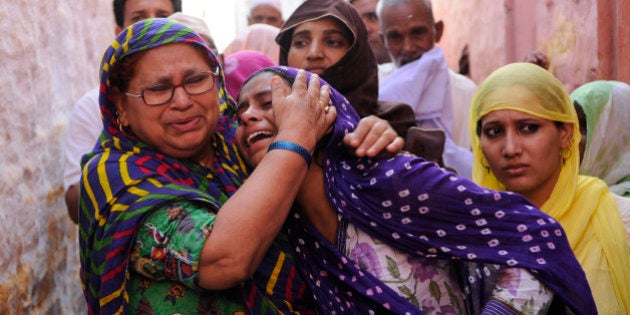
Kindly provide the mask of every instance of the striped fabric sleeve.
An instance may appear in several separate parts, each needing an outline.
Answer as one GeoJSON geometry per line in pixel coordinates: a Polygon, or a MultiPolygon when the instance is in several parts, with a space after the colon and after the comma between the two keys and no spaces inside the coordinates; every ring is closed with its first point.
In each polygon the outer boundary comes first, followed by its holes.
{"type": "Polygon", "coordinates": [[[490,300],[486,305],[483,310],[482,309],[481,315],[517,315],[518,313],[506,305],[496,300],[490,300]]]}

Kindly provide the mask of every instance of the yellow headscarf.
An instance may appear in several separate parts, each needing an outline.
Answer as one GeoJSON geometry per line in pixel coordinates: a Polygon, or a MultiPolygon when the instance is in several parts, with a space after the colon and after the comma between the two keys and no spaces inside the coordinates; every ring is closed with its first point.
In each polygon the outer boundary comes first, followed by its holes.
{"type": "Polygon", "coordinates": [[[550,152],[550,158],[556,157],[564,160],[558,180],[548,200],[542,205],[541,210],[558,220],[565,230],[571,246],[589,281],[599,313],[604,314],[630,314],[630,250],[626,242],[625,229],[614,199],[606,184],[598,178],[579,175],[579,148],[580,134],[577,130],[578,120],[571,100],[560,81],[549,72],[538,66],[528,63],[514,63],[502,67],[491,74],[477,89],[471,105],[469,122],[474,157],[473,172],[473,180],[482,186],[498,190],[505,190],[505,186],[489,171],[482,165],[488,165],[480,146],[480,138],[477,134],[477,125],[481,118],[492,111],[506,109],[519,111],[539,118],[571,124],[574,128],[570,150],[561,154],[550,152]],[[538,96],[538,102],[523,103],[518,101],[515,94],[528,93],[538,96]]]}

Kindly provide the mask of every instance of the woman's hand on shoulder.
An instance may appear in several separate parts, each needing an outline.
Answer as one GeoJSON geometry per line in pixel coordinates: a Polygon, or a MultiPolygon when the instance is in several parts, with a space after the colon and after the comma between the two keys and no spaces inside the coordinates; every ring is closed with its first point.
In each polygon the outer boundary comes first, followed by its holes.
{"type": "Polygon", "coordinates": [[[396,132],[387,121],[375,116],[368,116],[361,119],[357,127],[353,132],[346,134],[343,141],[349,147],[355,149],[355,155],[358,157],[370,157],[385,158],[393,156],[400,152],[404,147],[404,140],[398,136],[396,132]]]}

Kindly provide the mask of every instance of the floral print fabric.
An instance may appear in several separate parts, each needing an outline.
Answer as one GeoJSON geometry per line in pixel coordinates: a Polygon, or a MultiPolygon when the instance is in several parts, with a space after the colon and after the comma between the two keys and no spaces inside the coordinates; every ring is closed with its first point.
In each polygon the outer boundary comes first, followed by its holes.
{"type": "Polygon", "coordinates": [[[175,204],[164,206],[151,214],[145,219],[135,238],[130,261],[132,267],[129,292],[130,300],[130,308],[133,313],[156,314],[170,314],[190,310],[197,314],[229,314],[244,313],[243,305],[236,302],[239,297],[239,292],[223,291],[208,291],[197,286],[199,258],[206,239],[210,235],[216,215],[204,208],[189,202],[179,202],[175,204]]]}
{"type": "Polygon", "coordinates": [[[444,260],[421,258],[414,258],[402,252],[396,250],[365,233],[352,224],[348,224],[345,235],[345,255],[356,262],[366,270],[382,281],[414,305],[422,310],[427,314],[462,314],[464,307],[464,297],[457,282],[455,280],[453,266],[448,260],[444,260]]]}
{"type": "MultiPolygon", "coordinates": [[[[396,250],[384,244],[351,224],[347,224],[345,231],[345,242],[339,247],[345,247],[344,254],[357,263],[417,307],[427,314],[463,314],[465,307],[465,297],[460,285],[457,281],[456,270],[458,266],[451,261],[425,258],[414,258],[402,252],[396,250]]],[[[503,304],[504,308],[516,311],[521,314],[546,314],[554,295],[530,273],[523,269],[517,268],[501,268],[498,272],[498,282],[492,293],[491,299],[503,304]]]]}
{"type": "Polygon", "coordinates": [[[546,314],[550,306],[553,294],[530,273],[524,269],[510,268],[504,268],[500,270],[499,281],[493,293],[492,299],[496,300],[509,307],[518,311],[519,314],[546,314]]]}

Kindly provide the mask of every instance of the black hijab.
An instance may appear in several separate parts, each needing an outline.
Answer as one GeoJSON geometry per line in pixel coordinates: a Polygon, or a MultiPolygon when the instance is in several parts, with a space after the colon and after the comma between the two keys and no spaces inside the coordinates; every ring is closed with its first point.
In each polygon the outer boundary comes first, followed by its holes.
{"type": "Polygon", "coordinates": [[[295,28],[300,24],[309,21],[318,20],[325,17],[332,17],[346,27],[347,31],[352,34],[352,43],[347,53],[335,64],[329,67],[322,73],[321,77],[346,97],[361,117],[380,114],[377,102],[378,96],[378,68],[376,59],[368,43],[367,30],[360,16],[351,4],[342,0],[310,0],[303,3],[298,7],[281,28],[276,40],[280,46],[280,65],[288,65],[288,53],[295,28]]]}

